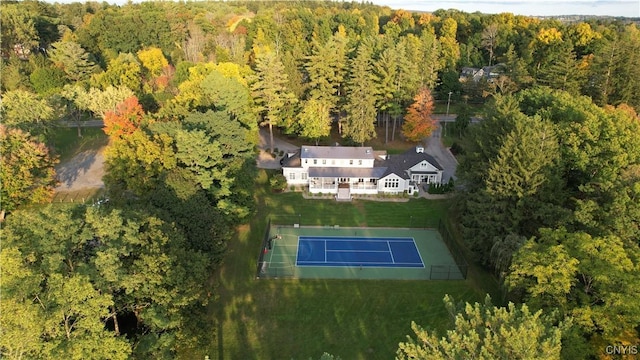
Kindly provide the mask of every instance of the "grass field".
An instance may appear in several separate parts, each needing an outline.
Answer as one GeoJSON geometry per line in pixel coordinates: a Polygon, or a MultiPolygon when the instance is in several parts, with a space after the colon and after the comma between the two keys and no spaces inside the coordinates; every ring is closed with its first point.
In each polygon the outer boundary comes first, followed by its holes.
{"type": "Polygon", "coordinates": [[[355,201],[351,203],[337,203],[331,200],[304,200],[299,193],[272,194],[266,190],[267,174],[261,170],[256,193],[258,213],[248,225],[241,226],[232,242],[224,264],[217,274],[216,300],[210,303],[210,310],[215,329],[211,336],[213,342],[206,353],[213,359],[317,359],[325,352],[347,359],[392,359],[399,343],[411,334],[410,323],[415,321],[425,327],[442,331],[449,326],[450,319],[441,301],[446,293],[458,300],[477,301],[483,299],[486,288],[492,288],[490,277],[479,277],[470,272],[469,280],[459,281],[334,280],[255,280],[256,263],[268,216],[278,214],[304,217],[309,222],[323,223],[330,220],[343,226],[379,225],[390,226],[406,226],[408,216],[428,218],[425,223],[435,226],[449,204],[442,201],[412,200],[406,203],[355,201]]]}
{"type": "Polygon", "coordinates": [[[80,138],[77,134],[77,128],[60,127],[55,129],[54,133],[50,141],[50,145],[54,148],[56,153],[59,157],[60,162],[63,163],[69,160],[74,156],[83,151],[100,148],[107,145],[108,139],[106,135],[101,128],[83,128],[82,131],[83,136],[80,138]]]}

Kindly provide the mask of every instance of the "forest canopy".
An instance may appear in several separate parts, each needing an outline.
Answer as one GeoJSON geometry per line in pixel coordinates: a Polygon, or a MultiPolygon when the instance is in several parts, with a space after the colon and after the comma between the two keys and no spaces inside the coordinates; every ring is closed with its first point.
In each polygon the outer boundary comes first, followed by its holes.
{"type": "MultiPolygon", "coordinates": [[[[471,111],[462,104],[455,125],[462,141],[455,211],[462,235],[479,263],[498,274],[515,306],[469,305],[467,317],[459,316],[459,332],[465,320],[499,318],[509,323],[542,326],[537,336],[553,344],[550,354],[575,359],[577,348],[588,348],[588,355],[598,355],[603,343],[638,343],[640,239],[640,28],[630,20],[594,18],[569,22],[502,13],[492,15],[445,10],[422,14],[356,2],[147,2],[118,5],[96,2],[56,4],[31,1],[4,1],[0,4],[1,48],[2,212],[9,213],[2,227],[2,317],[0,321],[0,354],[8,358],[174,358],[182,349],[199,352],[203,314],[211,296],[210,276],[222,263],[235,226],[247,222],[254,213],[255,150],[260,125],[270,130],[273,150],[273,131],[318,142],[336,131],[345,145],[366,144],[378,135],[376,127],[385,126],[385,143],[398,137],[419,142],[438,126],[430,115],[438,101],[485,105],[481,123],[470,125],[471,111]],[[61,120],[74,124],[80,137],[84,120],[101,119],[110,142],[105,152],[107,202],[94,206],[26,206],[51,201],[57,158],[52,134],[61,120]]],[[[402,347],[408,355],[424,350],[411,340],[402,347]]],[[[437,341],[437,336],[415,325],[416,336],[437,341]]]]}

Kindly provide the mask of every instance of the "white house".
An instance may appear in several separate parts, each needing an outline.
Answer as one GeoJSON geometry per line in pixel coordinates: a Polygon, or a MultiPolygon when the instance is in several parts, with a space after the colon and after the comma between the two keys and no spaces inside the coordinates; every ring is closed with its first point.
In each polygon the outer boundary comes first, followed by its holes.
{"type": "Polygon", "coordinates": [[[352,194],[406,193],[413,194],[421,183],[441,183],[443,169],[432,156],[425,153],[423,146],[418,146],[400,155],[388,155],[384,152],[375,151],[370,147],[314,146],[302,146],[300,150],[287,156],[284,160],[282,170],[289,185],[308,185],[310,193],[329,193],[336,194],[338,199],[350,199],[352,194]]]}

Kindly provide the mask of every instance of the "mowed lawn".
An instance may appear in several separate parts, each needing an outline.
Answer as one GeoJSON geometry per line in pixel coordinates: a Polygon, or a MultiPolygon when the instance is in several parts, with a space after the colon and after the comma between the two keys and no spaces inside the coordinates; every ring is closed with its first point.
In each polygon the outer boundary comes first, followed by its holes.
{"type": "Polygon", "coordinates": [[[318,359],[325,351],[345,359],[393,359],[398,346],[411,332],[411,321],[442,332],[450,325],[450,318],[441,301],[446,293],[458,300],[481,301],[485,293],[473,278],[462,281],[316,280],[256,279],[256,264],[268,216],[301,217],[303,224],[315,223],[319,225],[338,224],[342,226],[379,226],[408,227],[407,217],[425,217],[423,224],[434,227],[449,205],[444,201],[431,201],[416,199],[403,203],[356,201],[349,203],[337,203],[333,200],[303,199],[300,193],[272,194],[265,189],[266,174],[262,171],[257,188],[258,212],[250,224],[241,227],[229,247],[229,253],[217,276],[216,300],[211,302],[210,309],[215,328],[208,354],[212,359],[318,359]]]}

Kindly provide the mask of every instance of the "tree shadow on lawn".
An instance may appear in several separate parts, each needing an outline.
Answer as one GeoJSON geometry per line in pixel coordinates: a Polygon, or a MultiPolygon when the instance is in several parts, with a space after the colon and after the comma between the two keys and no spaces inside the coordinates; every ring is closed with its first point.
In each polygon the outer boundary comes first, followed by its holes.
{"type": "MultiPolygon", "coordinates": [[[[74,184],[77,181],[87,174],[96,161],[103,161],[102,155],[95,150],[88,150],[77,155],[68,162],[57,167],[56,172],[58,180],[62,185],[71,188],[74,184]]],[[[91,183],[96,182],[96,179],[87,179],[91,183]]]]}

